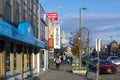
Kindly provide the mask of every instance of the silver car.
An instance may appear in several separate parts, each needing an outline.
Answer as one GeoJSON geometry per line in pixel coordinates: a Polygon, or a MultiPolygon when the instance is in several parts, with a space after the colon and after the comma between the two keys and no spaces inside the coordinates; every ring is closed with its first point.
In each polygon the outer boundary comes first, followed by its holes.
{"type": "Polygon", "coordinates": [[[111,61],[111,62],[117,66],[120,66],[120,57],[116,56],[108,56],[107,60],[111,61]]]}

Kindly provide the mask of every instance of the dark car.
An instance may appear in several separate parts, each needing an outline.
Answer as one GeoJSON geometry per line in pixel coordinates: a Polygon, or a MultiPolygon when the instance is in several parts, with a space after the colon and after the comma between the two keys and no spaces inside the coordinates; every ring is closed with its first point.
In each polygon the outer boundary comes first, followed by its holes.
{"type": "Polygon", "coordinates": [[[91,57],[89,55],[85,54],[83,55],[82,56],[82,66],[86,66],[86,61],[89,61],[91,57]]]}
{"type": "Polygon", "coordinates": [[[97,68],[96,67],[97,62],[98,64],[98,60],[96,59],[90,59],[88,65],[90,69],[91,70],[96,71],[97,68]]]}

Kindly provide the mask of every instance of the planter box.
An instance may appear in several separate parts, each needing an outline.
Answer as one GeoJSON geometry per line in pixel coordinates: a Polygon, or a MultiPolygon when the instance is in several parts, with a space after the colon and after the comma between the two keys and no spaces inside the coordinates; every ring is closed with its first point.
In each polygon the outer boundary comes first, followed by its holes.
{"type": "Polygon", "coordinates": [[[85,74],[86,72],[86,70],[73,70],[73,73],[77,73],[80,74],[78,73],[85,74]]]}

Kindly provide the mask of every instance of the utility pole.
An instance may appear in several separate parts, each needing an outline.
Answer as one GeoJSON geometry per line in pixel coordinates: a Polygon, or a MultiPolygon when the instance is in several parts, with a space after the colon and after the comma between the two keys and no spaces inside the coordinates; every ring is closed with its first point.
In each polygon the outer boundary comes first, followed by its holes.
{"type": "Polygon", "coordinates": [[[81,61],[82,55],[81,46],[82,40],[81,42],[82,39],[81,38],[82,34],[81,36],[82,30],[81,31],[82,27],[82,10],[87,10],[87,8],[83,7],[81,8],[80,9],[80,26],[79,30],[80,36],[79,35],[80,39],[80,43],[79,54],[79,68],[81,68],[81,63],[82,65],[81,61]]]}

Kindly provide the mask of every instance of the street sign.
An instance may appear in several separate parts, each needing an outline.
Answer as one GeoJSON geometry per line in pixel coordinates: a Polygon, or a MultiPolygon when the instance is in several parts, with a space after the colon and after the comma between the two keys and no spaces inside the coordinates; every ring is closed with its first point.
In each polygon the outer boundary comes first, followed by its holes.
{"type": "Polygon", "coordinates": [[[101,48],[101,43],[99,38],[97,38],[96,41],[96,47],[97,53],[98,61],[96,65],[97,67],[96,80],[99,80],[100,76],[99,78],[99,59],[100,61],[99,56],[99,52],[101,48]]]}
{"type": "Polygon", "coordinates": [[[53,12],[51,13],[46,13],[46,15],[47,15],[49,20],[54,21],[58,20],[58,13],[57,12],[53,12]]]}
{"type": "Polygon", "coordinates": [[[98,37],[96,40],[96,50],[99,51],[100,51],[101,45],[100,39],[98,37]]]}

